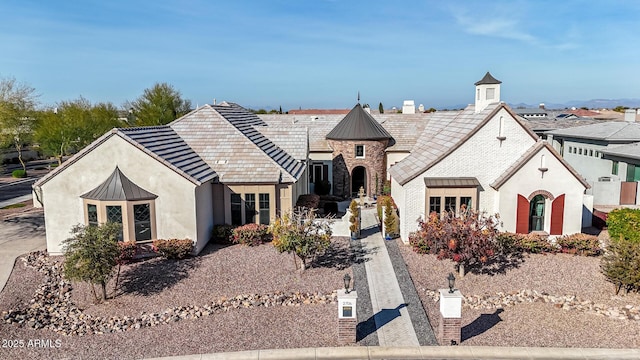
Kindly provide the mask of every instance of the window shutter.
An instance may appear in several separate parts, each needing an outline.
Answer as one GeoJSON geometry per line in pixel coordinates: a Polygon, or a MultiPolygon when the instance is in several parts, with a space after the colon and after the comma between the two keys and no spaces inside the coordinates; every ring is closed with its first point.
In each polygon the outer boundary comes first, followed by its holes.
{"type": "Polygon", "coordinates": [[[564,207],[565,198],[565,194],[562,194],[555,199],[552,203],[551,223],[550,234],[553,235],[561,235],[563,231],[564,207]]]}
{"type": "Polygon", "coordinates": [[[529,231],[529,201],[522,195],[518,194],[517,203],[517,208],[516,229],[516,233],[527,234],[529,231]]]}

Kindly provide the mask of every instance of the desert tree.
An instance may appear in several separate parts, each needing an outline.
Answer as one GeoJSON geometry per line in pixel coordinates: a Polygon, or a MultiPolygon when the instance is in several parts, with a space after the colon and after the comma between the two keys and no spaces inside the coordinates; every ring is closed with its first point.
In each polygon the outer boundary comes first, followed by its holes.
{"type": "Polygon", "coordinates": [[[168,83],[156,83],[150,88],[145,89],[142,95],[132,102],[125,104],[126,108],[132,109],[133,126],[150,126],[165,125],[189,112],[191,108],[191,102],[182,98],[181,93],[168,83]]]}
{"type": "Polygon", "coordinates": [[[14,78],[4,78],[0,80],[0,135],[5,143],[11,143],[17,152],[19,161],[26,173],[26,166],[22,157],[22,152],[24,144],[30,140],[33,132],[34,122],[33,113],[37,104],[37,96],[34,88],[24,83],[19,82],[14,78]]]}

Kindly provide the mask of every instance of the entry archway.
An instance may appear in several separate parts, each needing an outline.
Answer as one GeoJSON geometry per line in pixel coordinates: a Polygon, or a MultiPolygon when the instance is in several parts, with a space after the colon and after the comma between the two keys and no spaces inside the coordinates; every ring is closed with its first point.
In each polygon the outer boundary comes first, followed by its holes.
{"type": "Polygon", "coordinates": [[[367,187],[366,178],[367,180],[366,168],[362,166],[356,166],[352,171],[351,177],[352,183],[351,191],[353,196],[357,196],[357,195],[361,186],[367,191],[367,187]]]}

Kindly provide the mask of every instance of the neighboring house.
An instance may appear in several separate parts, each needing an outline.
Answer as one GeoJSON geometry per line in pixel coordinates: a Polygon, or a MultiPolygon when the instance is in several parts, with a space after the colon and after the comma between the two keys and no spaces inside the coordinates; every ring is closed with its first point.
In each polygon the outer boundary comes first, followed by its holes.
{"type": "Polygon", "coordinates": [[[196,253],[202,250],[208,241],[214,224],[269,223],[278,213],[292,208],[299,194],[306,193],[308,186],[305,173],[308,149],[307,134],[304,129],[289,129],[269,127],[255,115],[237,105],[224,103],[220,105],[205,105],[166,126],[115,129],[104,135],[34,184],[36,204],[44,207],[48,251],[53,254],[62,253],[61,242],[70,236],[70,229],[77,224],[94,224],[109,221],[121,223],[123,227],[122,239],[142,242],[154,239],[187,238],[194,240],[196,253]]]}
{"type": "Polygon", "coordinates": [[[589,125],[550,131],[546,133],[552,141],[553,146],[561,153],[565,160],[569,163],[591,184],[592,188],[588,193],[593,194],[593,204],[598,205],[610,205],[639,204],[638,198],[637,183],[640,179],[640,169],[636,175],[636,166],[638,162],[628,150],[635,148],[626,146],[640,141],[640,124],[632,121],[617,121],[601,122],[589,125]]]}
{"type": "Polygon", "coordinates": [[[547,111],[543,108],[517,108],[512,110],[518,115],[527,119],[543,119],[547,118],[547,111]]]}
{"type": "Polygon", "coordinates": [[[400,211],[401,225],[401,237],[407,242],[409,233],[417,228],[417,219],[426,217],[430,212],[459,211],[461,205],[490,213],[499,213],[503,230],[521,233],[540,231],[553,235],[581,232],[583,207],[583,194],[588,185],[576,171],[568,165],[548,143],[541,140],[519,120],[518,116],[506,105],[500,102],[500,82],[487,73],[484,78],[476,83],[476,102],[462,111],[450,112],[436,112],[409,155],[390,169],[392,181],[392,195],[400,211]]]}

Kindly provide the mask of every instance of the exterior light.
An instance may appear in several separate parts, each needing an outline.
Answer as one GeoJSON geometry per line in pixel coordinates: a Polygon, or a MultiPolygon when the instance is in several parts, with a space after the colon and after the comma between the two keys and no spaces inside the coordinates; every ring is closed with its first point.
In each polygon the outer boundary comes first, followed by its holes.
{"type": "Polygon", "coordinates": [[[455,279],[453,273],[449,273],[448,277],[447,277],[449,289],[449,293],[454,293],[455,279]]]}
{"type": "Polygon", "coordinates": [[[344,282],[345,289],[346,293],[348,293],[350,292],[349,288],[350,289],[351,276],[347,273],[348,274],[345,274],[343,278],[344,282]]]}

